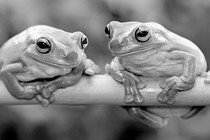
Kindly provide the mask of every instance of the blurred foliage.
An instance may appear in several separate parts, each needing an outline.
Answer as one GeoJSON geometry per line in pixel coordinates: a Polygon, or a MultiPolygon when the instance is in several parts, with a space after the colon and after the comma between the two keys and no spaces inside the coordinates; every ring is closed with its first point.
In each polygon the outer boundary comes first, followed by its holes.
{"type": "MultiPolygon", "coordinates": [[[[187,1],[179,0],[126,0],[39,0],[0,0],[0,45],[14,35],[30,26],[38,24],[44,24],[53,26],[70,32],[81,31],[89,37],[89,46],[86,51],[89,57],[93,59],[96,63],[100,65],[104,72],[104,65],[110,62],[112,58],[107,48],[108,40],[104,34],[104,28],[106,24],[113,20],[122,21],[129,21],[133,20],[142,22],[153,21],[160,23],[170,30],[191,40],[200,47],[207,59],[207,62],[210,62],[210,55],[208,55],[210,43],[209,41],[210,23],[209,13],[210,13],[210,0],[189,0],[187,1]]],[[[172,139],[176,140],[181,139],[196,139],[207,140],[210,136],[209,132],[210,130],[210,114],[205,111],[191,120],[185,121],[178,119],[171,119],[168,127],[158,130],[154,130],[136,122],[129,117],[126,112],[119,107],[109,106],[68,107],[56,106],[51,106],[47,109],[43,109],[38,106],[28,106],[2,107],[0,109],[1,118],[0,121],[0,139],[3,140],[11,139],[16,140],[25,140],[29,139],[34,140],[67,140],[71,139],[78,140],[123,140],[127,139],[132,140],[142,139],[147,140],[160,139],[172,139]]]]}

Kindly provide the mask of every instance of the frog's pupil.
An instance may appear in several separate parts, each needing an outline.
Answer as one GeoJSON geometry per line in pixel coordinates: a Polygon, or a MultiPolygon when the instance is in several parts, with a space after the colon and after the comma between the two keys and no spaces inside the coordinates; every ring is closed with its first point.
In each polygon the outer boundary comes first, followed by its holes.
{"type": "Polygon", "coordinates": [[[81,49],[85,49],[85,47],[88,43],[88,39],[85,37],[86,38],[81,38],[81,49]]]}
{"type": "Polygon", "coordinates": [[[45,49],[50,47],[44,42],[39,42],[38,45],[41,49],[45,49]]]}
{"type": "Polygon", "coordinates": [[[82,44],[87,44],[88,42],[86,37],[82,42],[82,44]]]}
{"type": "Polygon", "coordinates": [[[108,36],[110,33],[110,32],[108,28],[109,27],[105,27],[105,32],[108,36]]]}
{"type": "Polygon", "coordinates": [[[137,34],[138,37],[143,37],[147,36],[148,32],[146,31],[139,31],[137,34]]]}

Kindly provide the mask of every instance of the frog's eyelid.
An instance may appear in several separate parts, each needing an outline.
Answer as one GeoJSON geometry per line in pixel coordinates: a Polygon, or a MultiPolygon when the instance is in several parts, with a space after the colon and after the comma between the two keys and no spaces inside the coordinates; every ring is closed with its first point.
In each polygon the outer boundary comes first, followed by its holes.
{"type": "Polygon", "coordinates": [[[37,39],[37,43],[42,40],[45,41],[51,46],[51,41],[46,37],[40,37],[37,39]]]}

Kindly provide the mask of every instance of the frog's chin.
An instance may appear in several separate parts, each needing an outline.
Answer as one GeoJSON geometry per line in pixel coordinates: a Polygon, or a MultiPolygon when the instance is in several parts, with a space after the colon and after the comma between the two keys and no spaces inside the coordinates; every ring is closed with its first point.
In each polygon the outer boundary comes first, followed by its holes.
{"type": "Polygon", "coordinates": [[[157,47],[153,46],[151,47],[137,48],[132,49],[120,52],[114,53],[112,51],[112,55],[117,57],[121,57],[135,54],[139,53],[143,53],[147,51],[149,51],[156,48],[157,47]]]}

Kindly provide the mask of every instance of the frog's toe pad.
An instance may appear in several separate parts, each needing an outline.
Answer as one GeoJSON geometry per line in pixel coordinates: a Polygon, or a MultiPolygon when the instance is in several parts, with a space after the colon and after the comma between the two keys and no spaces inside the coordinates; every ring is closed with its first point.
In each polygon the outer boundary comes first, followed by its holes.
{"type": "Polygon", "coordinates": [[[138,104],[142,104],[144,100],[142,96],[140,95],[136,95],[134,99],[134,102],[138,104]]]}
{"type": "Polygon", "coordinates": [[[108,74],[109,73],[113,70],[112,69],[110,64],[106,64],[105,66],[105,70],[108,74]]]}
{"type": "Polygon", "coordinates": [[[85,70],[85,74],[90,75],[94,75],[96,73],[91,69],[90,68],[85,70]]]}
{"type": "Polygon", "coordinates": [[[163,94],[159,94],[158,96],[157,94],[157,98],[160,103],[166,103],[168,100],[168,96],[167,96],[163,94]]]}
{"type": "Polygon", "coordinates": [[[210,78],[208,77],[209,78],[205,78],[204,82],[207,84],[210,84],[210,78]]]}
{"type": "Polygon", "coordinates": [[[124,100],[125,103],[128,104],[132,103],[134,100],[134,96],[131,94],[127,94],[129,95],[125,95],[124,100]]]}
{"type": "Polygon", "coordinates": [[[51,103],[46,99],[43,99],[41,103],[40,101],[41,106],[45,108],[49,106],[48,105],[51,103]]]}
{"type": "Polygon", "coordinates": [[[137,83],[137,88],[140,89],[144,89],[146,86],[146,84],[142,82],[138,82],[140,83],[137,83]]]}
{"type": "Polygon", "coordinates": [[[204,83],[209,84],[210,84],[210,71],[202,73],[201,72],[201,77],[202,77],[206,78],[204,79],[204,83]]]}
{"type": "Polygon", "coordinates": [[[46,99],[39,95],[37,95],[36,98],[36,100],[40,103],[42,107],[46,107],[50,104],[49,100],[46,99]]]}
{"type": "Polygon", "coordinates": [[[53,103],[55,101],[55,97],[54,94],[51,94],[51,96],[49,98],[50,103],[53,103]]]}
{"type": "Polygon", "coordinates": [[[42,106],[43,107],[47,107],[50,103],[54,102],[55,99],[53,93],[51,91],[50,87],[45,87],[41,84],[38,84],[36,88],[39,94],[38,94],[36,98],[38,101],[42,106]]]}
{"type": "Polygon", "coordinates": [[[167,85],[167,83],[165,79],[164,81],[163,81],[159,84],[160,88],[164,89],[167,85]]]}
{"type": "Polygon", "coordinates": [[[51,88],[44,88],[42,91],[42,93],[40,93],[41,96],[46,99],[50,101],[48,102],[52,103],[54,100],[54,96],[50,89],[51,88]]]}
{"type": "Polygon", "coordinates": [[[52,95],[51,91],[47,88],[44,88],[41,93],[42,96],[47,99],[50,98],[51,94],[52,95]]]}
{"type": "Polygon", "coordinates": [[[173,97],[169,99],[168,99],[166,103],[166,104],[171,105],[175,103],[175,98],[173,97]]]}

